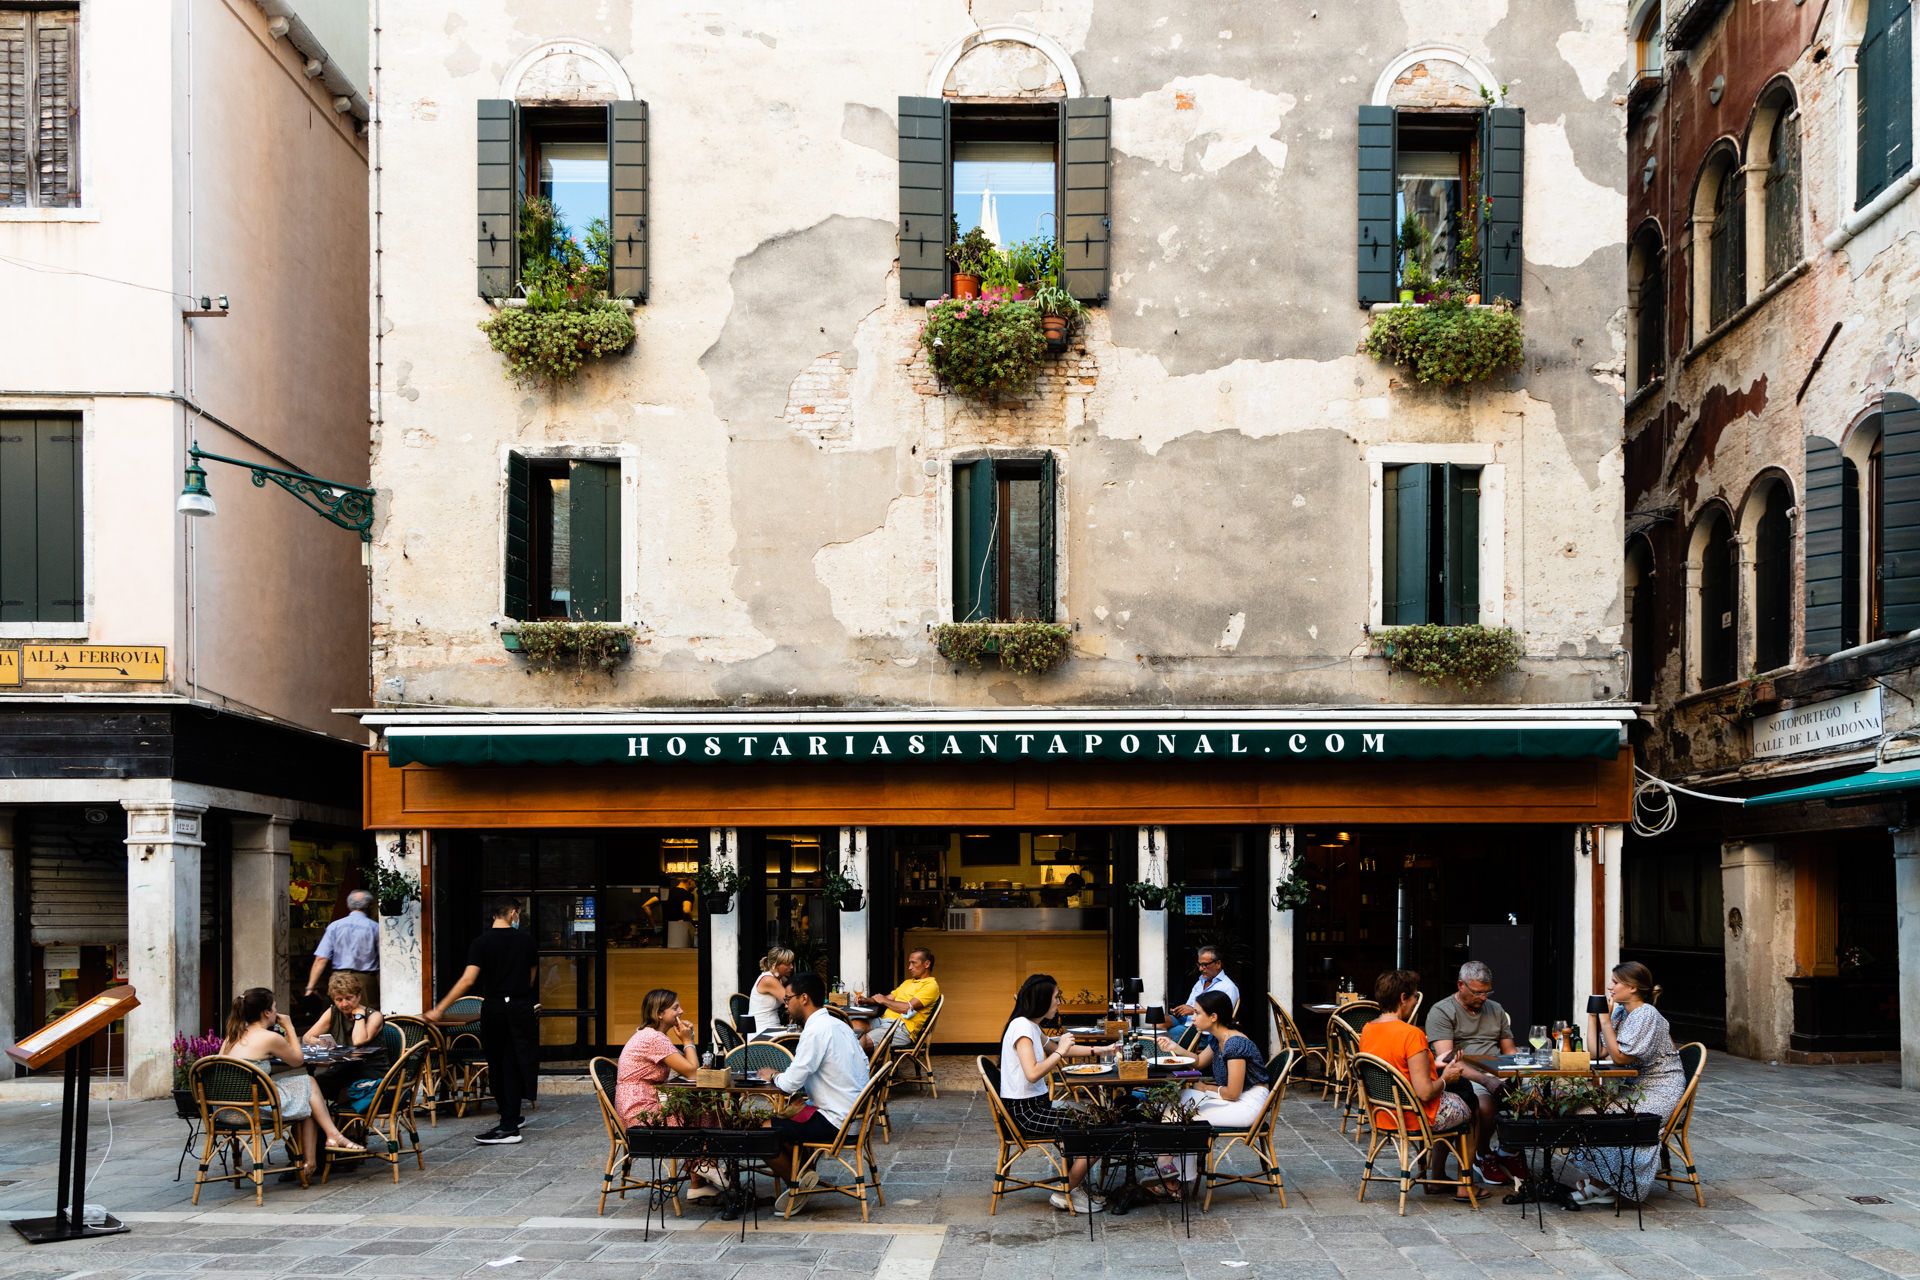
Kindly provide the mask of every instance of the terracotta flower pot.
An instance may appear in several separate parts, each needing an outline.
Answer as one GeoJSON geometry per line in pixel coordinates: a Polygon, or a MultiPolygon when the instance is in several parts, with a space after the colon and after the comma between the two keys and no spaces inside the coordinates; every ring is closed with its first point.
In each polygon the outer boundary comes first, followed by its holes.
{"type": "Polygon", "coordinates": [[[952,296],[959,298],[974,298],[979,296],[980,288],[980,277],[959,273],[955,273],[952,277],[952,296]]]}
{"type": "Polygon", "coordinates": [[[1064,317],[1053,315],[1042,315],[1041,320],[1043,335],[1050,346],[1065,343],[1067,323],[1064,317]]]}

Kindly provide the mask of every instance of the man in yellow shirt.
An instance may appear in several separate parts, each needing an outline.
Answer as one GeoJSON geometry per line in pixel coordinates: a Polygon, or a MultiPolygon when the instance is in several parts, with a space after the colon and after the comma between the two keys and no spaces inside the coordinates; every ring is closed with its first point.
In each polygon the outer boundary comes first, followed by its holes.
{"type": "Polygon", "coordinates": [[[867,998],[874,1004],[887,1010],[888,1014],[872,1028],[862,1042],[870,1052],[880,1037],[891,1037],[894,1048],[906,1048],[920,1031],[929,1017],[932,1006],[940,997],[939,983],[931,974],[935,959],[930,951],[920,948],[909,953],[906,962],[906,979],[889,995],[875,994],[867,998]]]}

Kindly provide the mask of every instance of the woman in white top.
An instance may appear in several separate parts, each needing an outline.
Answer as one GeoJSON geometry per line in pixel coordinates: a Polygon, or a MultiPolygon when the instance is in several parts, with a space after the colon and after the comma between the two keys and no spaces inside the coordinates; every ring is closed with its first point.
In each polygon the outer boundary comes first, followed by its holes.
{"type": "Polygon", "coordinates": [[[326,1150],[344,1153],[363,1153],[366,1148],[345,1138],[334,1122],[316,1080],[304,1071],[305,1062],[300,1040],[291,1024],[276,1009],[273,991],[255,987],[238,994],[231,1007],[221,1054],[248,1060],[269,1071],[276,1062],[300,1071],[273,1079],[278,1098],[277,1108],[283,1121],[298,1121],[306,1174],[314,1173],[319,1159],[319,1145],[314,1141],[316,1125],[324,1133],[326,1150]]]}
{"type": "MultiPolygon", "coordinates": [[[[1050,975],[1036,974],[1026,979],[1019,992],[1001,1043],[999,1095],[1022,1134],[1051,1138],[1070,1124],[1067,1110],[1055,1106],[1049,1097],[1047,1078],[1067,1057],[1090,1057],[1117,1051],[1118,1046],[1099,1048],[1077,1045],[1071,1033],[1048,1039],[1038,1024],[1055,1018],[1059,1005],[1058,985],[1050,975]]],[[[1090,1199],[1082,1187],[1090,1163],[1085,1159],[1076,1159],[1067,1170],[1068,1195],[1054,1193],[1050,1202],[1060,1211],[1071,1207],[1081,1213],[1101,1211],[1104,1202],[1090,1199]]]]}
{"type": "Polygon", "coordinates": [[[785,982],[795,972],[796,954],[790,949],[775,946],[762,960],[760,974],[749,996],[748,1012],[757,1031],[769,1031],[784,1025],[784,998],[786,994],[785,982]]]}

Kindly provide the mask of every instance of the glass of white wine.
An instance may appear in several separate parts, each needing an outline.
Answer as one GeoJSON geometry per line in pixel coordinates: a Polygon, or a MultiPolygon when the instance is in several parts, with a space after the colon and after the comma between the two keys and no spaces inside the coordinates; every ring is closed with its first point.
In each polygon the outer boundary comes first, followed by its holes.
{"type": "Polygon", "coordinates": [[[1528,1041],[1533,1050],[1533,1060],[1536,1066],[1543,1060],[1542,1053],[1547,1042],[1547,1028],[1541,1024],[1533,1024],[1529,1026],[1528,1041]]]}

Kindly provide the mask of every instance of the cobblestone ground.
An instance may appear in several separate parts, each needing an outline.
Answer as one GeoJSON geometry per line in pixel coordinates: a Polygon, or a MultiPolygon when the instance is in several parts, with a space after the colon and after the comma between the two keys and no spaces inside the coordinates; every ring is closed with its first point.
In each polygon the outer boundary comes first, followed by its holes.
{"type": "MultiPolygon", "coordinates": [[[[942,1060],[942,1097],[897,1099],[893,1143],[880,1149],[889,1204],[864,1227],[853,1204],[816,1204],[798,1219],[739,1232],[698,1205],[645,1241],[637,1202],[594,1213],[606,1137],[591,1096],[548,1096],[518,1147],[480,1148],[470,1138],[487,1120],[449,1118],[426,1130],[427,1171],[403,1168],[399,1185],[370,1163],[312,1190],[270,1185],[263,1208],[246,1192],[212,1186],[191,1206],[191,1175],[172,1181],[183,1127],[168,1102],[114,1104],[112,1149],[88,1197],[133,1223],[127,1236],[28,1248],[9,1232],[0,1243],[0,1278],[317,1275],[555,1277],[570,1280],[852,1275],[924,1280],[1010,1276],[1281,1277],[1309,1280],[1415,1274],[1424,1280],[1623,1275],[1645,1280],[1751,1276],[1852,1280],[1920,1275],[1920,1094],[1900,1092],[1894,1067],[1771,1068],[1714,1054],[1702,1084],[1693,1135],[1707,1185],[1707,1207],[1662,1188],[1651,1195],[1641,1232],[1630,1213],[1549,1210],[1544,1226],[1495,1200],[1477,1213],[1439,1198],[1415,1197],[1403,1219],[1383,1192],[1354,1202],[1360,1158],[1329,1105],[1292,1094],[1283,1105],[1280,1143],[1289,1207],[1239,1188],[1222,1192],[1186,1238],[1176,1208],[1154,1205],[1122,1218],[1068,1219],[1033,1192],[1017,1195],[987,1216],[992,1126],[968,1063],[942,1060]]],[[[0,1102],[0,1208],[8,1218],[52,1211],[58,1103],[0,1102]]],[[[106,1149],[105,1105],[95,1103],[93,1160],[106,1149]]]]}

